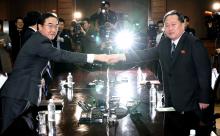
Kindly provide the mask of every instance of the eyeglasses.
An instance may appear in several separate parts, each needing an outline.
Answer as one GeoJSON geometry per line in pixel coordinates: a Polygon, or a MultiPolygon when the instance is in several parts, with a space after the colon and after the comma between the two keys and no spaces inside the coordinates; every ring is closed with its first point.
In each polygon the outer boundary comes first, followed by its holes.
{"type": "Polygon", "coordinates": [[[48,24],[43,25],[47,27],[50,29],[54,29],[58,30],[59,25],[58,24],[56,25],[48,24]]]}

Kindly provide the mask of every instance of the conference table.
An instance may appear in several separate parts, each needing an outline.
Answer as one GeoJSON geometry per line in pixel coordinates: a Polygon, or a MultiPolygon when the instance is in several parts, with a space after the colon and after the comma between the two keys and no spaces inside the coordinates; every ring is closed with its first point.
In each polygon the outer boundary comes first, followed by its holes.
{"type": "MultiPolygon", "coordinates": [[[[81,67],[77,68],[72,71],[70,71],[73,76],[73,86],[69,87],[65,80],[68,74],[66,73],[61,74],[55,78],[50,88],[50,89],[53,94],[52,98],[54,99],[57,108],[56,115],[56,120],[52,131],[48,121],[43,129],[43,135],[70,136],[163,136],[163,128],[164,112],[157,112],[155,103],[152,103],[150,99],[150,91],[151,83],[155,84],[156,89],[160,92],[159,83],[155,80],[155,76],[148,68],[142,67],[141,81],[138,72],[138,66],[132,66],[121,69],[113,66],[109,66],[102,68],[104,67],[93,69],[88,69],[81,67]]],[[[46,108],[47,102],[44,100],[41,105],[41,110],[39,114],[43,113],[47,114],[46,108]]],[[[40,129],[42,129],[41,125],[40,129]]]]}

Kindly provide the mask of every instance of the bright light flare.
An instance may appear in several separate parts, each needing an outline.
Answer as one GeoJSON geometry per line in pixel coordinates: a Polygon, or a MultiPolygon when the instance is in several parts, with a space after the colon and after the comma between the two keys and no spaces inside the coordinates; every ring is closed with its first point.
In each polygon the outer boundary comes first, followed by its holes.
{"type": "Polygon", "coordinates": [[[82,18],[82,13],[78,11],[77,11],[73,13],[74,19],[78,20],[82,18]]]}
{"type": "Polygon", "coordinates": [[[127,49],[131,48],[131,47],[134,43],[134,33],[130,31],[126,30],[125,30],[118,32],[115,37],[115,42],[119,49],[127,49]]]}
{"type": "Polygon", "coordinates": [[[219,2],[215,2],[214,4],[213,2],[212,8],[217,11],[220,9],[220,3],[219,2]]]}
{"type": "Polygon", "coordinates": [[[132,85],[127,83],[121,83],[117,85],[116,86],[117,94],[116,94],[119,98],[120,96],[120,102],[122,105],[126,105],[128,101],[132,100],[134,97],[134,93],[132,89],[132,85]]]}

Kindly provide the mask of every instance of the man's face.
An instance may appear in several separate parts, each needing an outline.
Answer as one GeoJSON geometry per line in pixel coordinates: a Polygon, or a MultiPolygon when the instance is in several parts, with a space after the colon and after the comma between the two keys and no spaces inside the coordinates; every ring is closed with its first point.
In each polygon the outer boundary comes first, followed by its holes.
{"type": "Polygon", "coordinates": [[[163,32],[164,27],[163,24],[164,23],[159,23],[158,26],[158,31],[159,33],[163,32]]]}
{"type": "Polygon", "coordinates": [[[182,23],[178,20],[178,16],[176,15],[171,15],[167,16],[167,17],[164,24],[165,32],[166,36],[172,40],[175,40],[179,38],[184,32],[184,23],[182,23]]]}
{"type": "Polygon", "coordinates": [[[45,19],[45,21],[43,25],[39,25],[39,32],[43,35],[50,39],[51,40],[53,40],[57,34],[58,30],[58,22],[57,18],[53,17],[48,17],[50,18],[45,19]]]}
{"type": "Polygon", "coordinates": [[[24,23],[22,19],[18,19],[15,24],[18,29],[22,29],[24,25],[24,23]]]}
{"type": "Polygon", "coordinates": [[[62,31],[64,28],[64,22],[59,22],[59,31],[62,31]]]}
{"type": "Polygon", "coordinates": [[[106,5],[104,6],[107,11],[109,10],[110,6],[108,4],[104,4],[106,5]]]}
{"type": "Polygon", "coordinates": [[[83,27],[86,31],[87,30],[90,28],[90,24],[86,21],[84,21],[83,23],[83,27]]]}

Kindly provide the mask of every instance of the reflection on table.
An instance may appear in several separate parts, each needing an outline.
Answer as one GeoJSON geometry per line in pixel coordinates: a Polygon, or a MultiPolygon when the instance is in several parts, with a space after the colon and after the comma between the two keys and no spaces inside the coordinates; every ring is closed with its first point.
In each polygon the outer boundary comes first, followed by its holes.
{"type": "MultiPolygon", "coordinates": [[[[55,127],[56,136],[69,136],[73,135],[82,136],[113,136],[117,135],[124,136],[163,136],[163,113],[156,112],[157,102],[150,102],[150,92],[151,84],[143,84],[143,80],[140,81],[138,76],[137,69],[126,70],[112,70],[108,68],[107,70],[103,70],[90,72],[82,70],[77,70],[72,73],[73,74],[74,84],[72,88],[65,85],[66,76],[65,74],[58,77],[53,87],[55,87],[54,92],[55,98],[63,99],[63,106],[61,110],[57,112],[55,127]]],[[[143,72],[144,79],[151,80],[155,79],[154,75],[149,70],[145,69],[143,72]]],[[[158,100],[163,98],[163,94],[159,89],[159,94],[154,97],[158,100]]],[[[46,133],[50,133],[50,126],[46,118],[46,133]]],[[[42,110],[38,115],[47,117],[46,111],[42,110]]],[[[158,90],[158,86],[155,82],[155,89],[158,90]]],[[[45,132],[44,128],[41,127],[42,131],[45,132]]],[[[162,107],[162,104],[158,105],[162,107]]]]}

